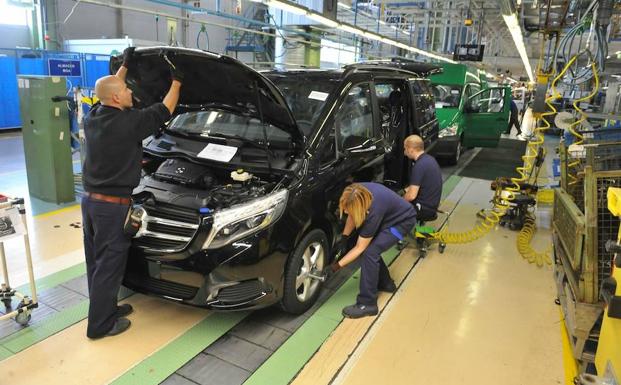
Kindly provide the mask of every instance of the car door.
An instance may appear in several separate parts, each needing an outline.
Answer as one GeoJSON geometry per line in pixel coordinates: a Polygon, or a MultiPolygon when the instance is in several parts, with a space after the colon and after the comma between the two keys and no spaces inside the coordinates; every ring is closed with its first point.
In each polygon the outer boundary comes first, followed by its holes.
{"type": "Polygon", "coordinates": [[[505,87],[495,87],[482,90],[469,97],[465,102],[464,109],[464,138],[463,145],[467,147],[496,147],[499,141],[501,134],[507,129],[510,113],[510,101],[511,95],[509,90],[505,87]]]}
{"type": "Polygon", "coordinates": [[[342,96],[338,101],[331,116],[327,119],[322,141],[317,148],[317,154],[319,165],[317,174],[320,179],[327,210],[326,216],[333,219],[338,209],[338,201],[345,187],[353,182],[374,181],[381,181],[383,177],[383,157],[384,149],[379,127],[379,116],[376,103],[373,97],[374,89],[370,81],[353,85],[342,92],[342,96]]]}

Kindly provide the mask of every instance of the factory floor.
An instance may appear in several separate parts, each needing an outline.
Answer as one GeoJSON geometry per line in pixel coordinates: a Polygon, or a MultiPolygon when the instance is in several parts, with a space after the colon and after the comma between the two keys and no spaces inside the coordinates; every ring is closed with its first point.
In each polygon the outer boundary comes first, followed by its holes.
{"type": "MultiPolygon", "coordinates": [[[[395,294],[380,293],[380,315],[356,320],[342,319],[341,308],[355,301],[359,273],[355,266],[340,272],[324,286],[318,304],[302,316],[291,316],[272,308],[253,312],[224,313],[183,306],[164,300],[124,291],[121,295],[134,306],[131,329],[121,335],[94,341],[85,338],[87,299],[79,206],[75,204],[49,211],[29,202],[29,211],[42,210],[28,217],[40,305],[33,313],[30,326],[22,328],[10,320],[0,321],[0,383],[15,384],[220,384],[224,385],[333,384],[565,384],[563,332],[550,265],[529,264],[516,252],[516,232],[500,226],[476,242],[448,245],[442,255],[434,245],[423,260],[412,245],[401,251],[392,248],[384,256],[399,287],[395,294]]],[[[448,223],[440,217],[435,225],[445,224],[451,232],[472,229],[478,210],[489,207],[490,181],[459,176],[460,171],[475,157],[479,149],[466,152],[457,166],[443,168],[445,180],[442,209],[451,213],[448,223]]],[[[27,196],[24,166],[19,162],[7,163],[18,156],[19,135],[0,135],[0,193],[27,196]]],[[[20,238],[5,243],[12,286],[24,291],[27,277],[20,238]]],[[[534,249],[543,250],[550,248],[550,205],[537,208],[538,231],[533,243],[534,249]]],[[[540,175],[543,182],[552,180],[549,164],[540,175]]],[[[553,150],[555,137],[548,146],[553,150]]]]}

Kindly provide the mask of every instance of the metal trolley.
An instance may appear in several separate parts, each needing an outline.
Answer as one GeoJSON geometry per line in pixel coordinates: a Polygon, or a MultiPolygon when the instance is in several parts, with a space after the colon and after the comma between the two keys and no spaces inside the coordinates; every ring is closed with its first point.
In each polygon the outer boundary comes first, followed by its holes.
{"type": "Polygon", "coordinates": [[[0,320],[12,318],[19,324],[24,326],[28,324],[31,318],[32,310],[38,307],[37,297],[28,232],[25,213],[24,198],[9,198],[0,194],[0,256],[2,267],[2,271],[4,280],[0,287],[0,299],[3,303],[6,309],[6,314],[0,316],[0,320]],[[30,291],[31,295],[30,297],[13,289],[10,285],[7,265],[4,247],[2,240],[4,236],[10,235],[18,224],[12,223],[11,218],[12,217],[1,215],[11,209],[15,209],[14,212],[18,213],[21,223],[19,225],[23,226],[23,234],[29,280],[30,291]],[[20,301],[16,309],[12,308],[12,297],[18,297],[20,301]]]}

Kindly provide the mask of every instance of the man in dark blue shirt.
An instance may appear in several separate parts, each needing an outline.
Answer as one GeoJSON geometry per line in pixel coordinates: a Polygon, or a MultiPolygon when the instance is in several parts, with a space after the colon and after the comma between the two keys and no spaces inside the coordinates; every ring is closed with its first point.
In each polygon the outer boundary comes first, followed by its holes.
{"type": "Polygon", "coordinates": [[[417,209],[417,217],[419,221],[425,221],[436,217],[436,211],[440,203],[442,191],[442,176],[440,167],[435,159],[431,155],[424,153],[424,141],[417,135],[411,135],[406,138],[404,142],[404,154],[410,159],[414,161],[410,175],[410,183],[404,195],[404,199],[415,205],[417,209]]]}
{"type": "Polygon", "coordinates": [[[342,236],[349,237],[356,227],[358,231],[358,238],[355,246],[344,255],[339,261],[335,261],[329,268],[333,272],[350,263],[362,255],[361,265],[360,290],[355,304],[344,308],[343,315],[349,318],[358,318],[378,314],[377,301],[377,291],[395,292],[396,287],[381,256],[381,254],[399,241],[414,228],[416,221],[416,212],[412,205],[406,202],[397,194],[383,185],[376,183],[354,183],[345,189],[339,201],[339,211],[348,215],[342,236]]]}
{"type": "Polygon", "coordinates": [[[121,283],[130,245],[130,237],[124,233],[124,223],[130,207],[130,195],[139,182],[142,156],[142,140],[151,135],[158,133],[165,121],[169,119],[177,104],[181,86],[182,75],[176,68],[171,68],[171,86],[163,101],[141,110],[133,108],[132,92],[125,83],[127,71],[134,61],[134,48],[125,49],[123,64],[115,74],[97,79],[95,91],[102,104],[93,107],[85,121],[86,155],[83,171],[83,183],[85,192],[82,201],[84,244],[90,304],[88,314],[87,337],[94,338],[117,335],[128,329],[131,323],[125,316],[133,311],[130,304],[117,305],[117,296],[121,283]]]}

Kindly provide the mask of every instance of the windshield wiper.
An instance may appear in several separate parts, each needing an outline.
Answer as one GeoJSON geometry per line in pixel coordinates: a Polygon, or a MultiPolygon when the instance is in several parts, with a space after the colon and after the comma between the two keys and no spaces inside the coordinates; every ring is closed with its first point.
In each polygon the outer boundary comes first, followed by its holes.
{"type": "Polygon", "coordinates": [[[257,148],[265,149],[264,144],[256,142],[253,140],[239,135],[219,133],[211,134],[207,136],[198,134],[196,135],[206,139],[212,138],[221,139],[225,139],[238,140],[245,144],[251,145],[257,148]]]}

